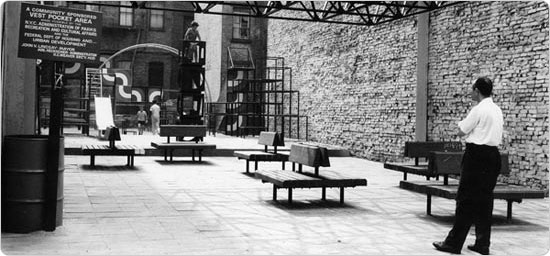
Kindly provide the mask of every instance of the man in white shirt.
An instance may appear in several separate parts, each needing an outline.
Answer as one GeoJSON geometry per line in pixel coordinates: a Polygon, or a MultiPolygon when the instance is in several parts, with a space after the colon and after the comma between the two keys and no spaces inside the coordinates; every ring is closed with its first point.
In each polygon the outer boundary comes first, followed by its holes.
{"type": "Polygon", "coordinates": [[[158,134],[160,130],[159,126],[160,122],[160,108],[157,104],[157,101],[155,100],[154,99],[153,104],[150,108],[151,115],[152,131],[153,135],[154,135],[158,134]]]}
{"type": "Polygon", "coordinates": [[[432,243],[437,250],[459,254],[472,224],[475,225],[476,242],[467,248],[484,255],[489,255],[490,238],[493,204],[493,192],[501,166],[501,159],[497,146],[502,142],[503,124],[503,117],[501,109],[491,99],[493,84],[489,78],[481,77],[473,84],[471,96],[478,104],[471,109],[466,118],[458,123],[459,129],[458,136],[465,136],[466,148],[462,161],[462,168],[456,202],[455,222],[445,241],[432,243]]]}

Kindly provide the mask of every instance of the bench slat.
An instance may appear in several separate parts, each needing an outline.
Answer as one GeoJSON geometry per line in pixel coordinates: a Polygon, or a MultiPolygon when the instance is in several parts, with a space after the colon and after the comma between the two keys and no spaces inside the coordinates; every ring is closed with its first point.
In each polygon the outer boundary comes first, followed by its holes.
{"type": "Polygon", "coordinates": [[[322,176],[315,177],[304,173],[299,173],[290,171],[280,170],[272,171],[274,170],[260,170],[256,172],[256,177],[260,178],[264,180],[285,188],[298,188],[321,187],[352,187],[356,186],[367,185],[366,179],[350,178],[335,174],[329,174],[322,176]]]}
{"type": "Polygon", "coordinates": [[[181,142],[163,143],[151,142],[151,146],[161,149],[216,149],[216,145],[214,144],[199,143],[191,142],[181,142]]]}
{"type": "Polygon", "coordinates": [[[288,155],[282,154],[276,154],[267,152],[259,151],[235,151],[233,155],[241,159],[245,159],[255,161],[288,161],[289,157],[288,155]]]}
{"type": "Polygon", "coordinates": [[[303,144],[296,143],[292,144],[289,159],[289,161],[296,163],[301,164],[312,167],[326,166],[330,166],[328,154],[328,150],[325,148],[303,144]]]}
{"type": "Polygon", "coordinates": [[[276,132],[260,132],[258,143],[259,144],[267,146],[275,146],[273,147],[280,146],[284,146],[284,140],[280,134],[276,132]]]}
{"type": "Polygon", "coordinates": [[[404,156],[413,158],[420,157],[428,157],[431,151],[444,151],[442,152],[449,151],[451,152],[456,151],[462,151],[462,143],[458,141],[450,141],[446,142],[438,141],[436,142],[405,142],[404,156]]]}
{"type": "MultiPolygon", "coordinates": [[[[461,164],[462,160],[463,152],[431,152],[429,158],[428,172],[433,175],[440,174],[450,174],[459,175],[461,171],[461,164]]],[[[509,157],[507,153],[503,153],[501,156],[501,167],[500,174],[506,175],[510,173],[509,164],[509,157]]]]}
{"type": "Polygon", "coordinates": [[[167,136],[190,137],[206,137],[206,133],[207,129],[206,126],[202,125],[161,125],[160,128],[160,136],[167,136]]]}

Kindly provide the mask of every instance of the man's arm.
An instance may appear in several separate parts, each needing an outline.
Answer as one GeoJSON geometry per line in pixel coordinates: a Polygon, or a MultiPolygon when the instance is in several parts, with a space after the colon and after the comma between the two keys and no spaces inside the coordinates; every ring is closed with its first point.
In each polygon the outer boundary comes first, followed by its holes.
{"type": "Polygon", "coordinates": [[[468,134],[469,133],[473,130],[478,123],[479,121],[478,113],[476,108],[473,108],[468,114],[466,118],[458,123],[458,130],[457,135],[461,137],[468,134]]]}

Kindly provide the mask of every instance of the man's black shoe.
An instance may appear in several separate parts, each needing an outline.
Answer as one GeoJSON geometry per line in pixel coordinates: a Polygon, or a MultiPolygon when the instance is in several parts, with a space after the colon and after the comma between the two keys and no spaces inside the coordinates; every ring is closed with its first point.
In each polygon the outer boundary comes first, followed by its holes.
{"type": "Polygon", "coordinates": [[[477,252],[483,255],[489,255],[489,247],[485,246],[468,245],[467,247],[469,250],[477,252]]]}
{"type": "Polygon", "coordinates": [[[455,254],[460,254],[460,249],[452,247],[452,246],[445,244],[445,242],[434,242],[432,243],[435,248],[440,251],[447,252],[455,254]]]}

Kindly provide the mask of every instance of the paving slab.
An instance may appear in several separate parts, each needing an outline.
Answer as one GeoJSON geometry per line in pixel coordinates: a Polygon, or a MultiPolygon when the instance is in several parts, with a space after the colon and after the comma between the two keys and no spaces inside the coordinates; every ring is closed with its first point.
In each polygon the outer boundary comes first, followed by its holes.
{"type": "MultiPolygon", "coordinates": [[[[137,156],[134,168],[109,165],[113,163],[124,163],[124,159],[108,156],[97,162],[97,168],[88,168],[89,157],[69,154],[65,159],[63,225],[52,232],[39,231],[26,234],[1,233],[1,251],[7,255],[239,255],[243,254],[326,255],[449,255],[433,249],[431,242],[443,239],[452,226],[455,201],[434,197],[432,204],[432,216],[425,216],[425,195],[398,188],[402,173],[383,169],[383,164],[352,157],[331,158],[330,170],[368,179],[368,186],[346,189],[345,205],[339,205],[339,189],[327,189],[327,202],[320,201],[321,189],[296,189],[293,194],[293,205],[288,205],[285,191],[279,191],[279,202],[272,201],[272,186],[244,173],[243,163],[234,157],[208,157],[200,164],[183,161],[165,165],[157,156],[137,156]]],[[[519,204],[515,204],[512,222],[506,222],[506,201],[495,200],[494,221],[491,252],[500,255],[545,255],[550,247],[549,214],[549,198],[539,199],[528,199],[519,204]]],[[[271,169],[280,168],[280,163],[267,163],[260,166],[271,169]]],[[[474,243],[473,227],[465,244],[474,243]]],[[[423,181],[424,177],[410,175],[409,179],[423,181]]],[[[463,255],[478,255],[464,248],[463,255]]]]}

